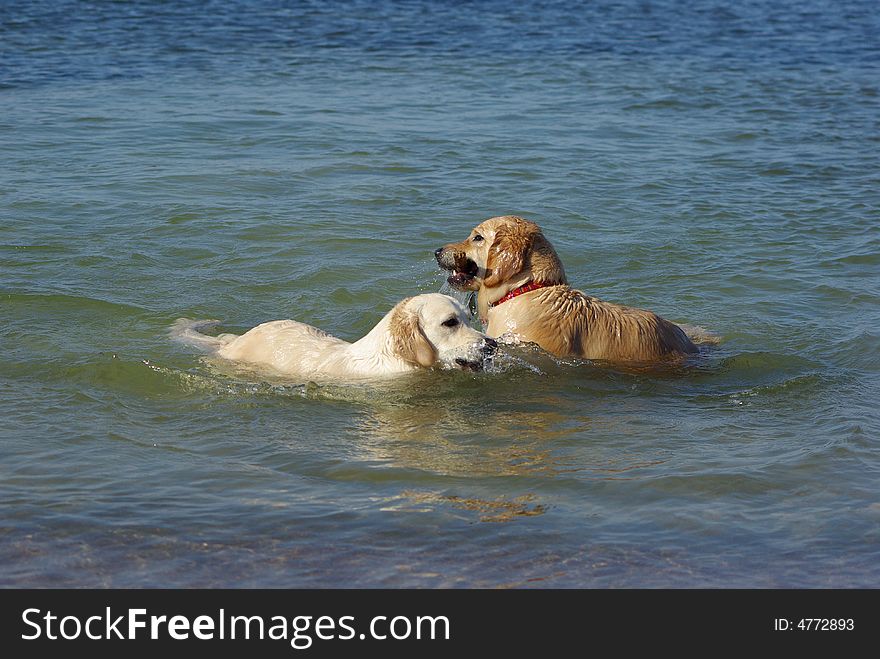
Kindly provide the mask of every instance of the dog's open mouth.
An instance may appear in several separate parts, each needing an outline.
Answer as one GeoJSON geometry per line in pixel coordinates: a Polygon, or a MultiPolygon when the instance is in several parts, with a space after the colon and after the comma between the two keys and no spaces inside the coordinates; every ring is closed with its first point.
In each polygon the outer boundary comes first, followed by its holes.
{"type": "Polygon", "coordinates": [[[484,370],[484,361],[473,361],[467,360],[463,358],[458,358],[454,360],[454,361],[457,366],[463,370],[467,371],[478,372],[484,370]]]}
{"type": "Polygon", "coordinates": [[[451,274],[447,279],[448,283],[454,288],[462,288],[468,285],[478,273],[479,269],[477,265],[473,260],[466,258],[463,263],[456,263],[456,265],[447,269],[451,274]]]}
{"type": "Polygon", "coordinates": [[[479,266],[461,250],[443,247],[435,251],[435,256],[440,268],[450,273],[447,279],[449,285],[458,290],[473,290],[473,281],[480,271],[479,266]]]}

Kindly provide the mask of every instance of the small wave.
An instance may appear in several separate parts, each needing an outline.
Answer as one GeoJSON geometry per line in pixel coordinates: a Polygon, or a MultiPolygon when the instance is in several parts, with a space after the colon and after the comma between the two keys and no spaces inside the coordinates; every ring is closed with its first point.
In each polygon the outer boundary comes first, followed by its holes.
{"type": "Polygon", "coordinates": [[[679,99],[670,97],[651,100],[640,103],[630,104],[623,109],[630,111],[637,110],[668,109],[677,109],[686,107],[686,103],[685,103],[679,99]]]}
{"type": "Polygon", "coordinates": [[[86,389],[90,388],[117,393],[148,397],[177,396],[181,390],[181,383],[186,375],[182,373],[172,373],[154,367],[147,361],[121,357],[114,353],[104,353],[97,358],[80,363],[54,369],[55,375],[66,382],[76,383],[77,388],[86,389]],[[173,375],[173,380],[168,378],[173,375]]]}
{"type": "Polygon", "coordinates": [[[46,245],[24,244],[0,244],[0,251],[18,251],[60,253],[69,253],[73,251],[70,247],[63,245],[46,245]]]}
{"type": "Polygon", "coordinates": [[[823,392],[831,391],[840,384],[839,378],[815,372],[811,372],[787,378],[777,382],[767,383],[711,394],[700,394],[691,398],[695,402],[720,402],[737,406],[750,406],[756,404],[784,404],[788,408],[793,409],[803,405],[815,406],[815,400],[823,398],[823,392]]]}
{"type": "Polygon", "coordinates": [[[744,352],[725,358],[720,362],[719,367],[728,371],[739,371],[751,373],[765,372],[770,373],[790,373],[794,371],[813,370],[817,369],[820,365],[805,357],[792,354],[771,352],[744,352]]]}
{"type": "Polygon", "coordinates": [[[3,302],[26,305],[36,303],[44,310],[55,308],[82,310],[109,310],[128,313],[141,313],[147,311],[143,308],[129,303],[115,302],[93,297],[74,295],[27,293],[10,293],[2,296],[3,302]]]}
{"type": "Polygon", "coordinates": [[[315,385],[304,384],[279,383],[261,380],[233,379],[227,376],[220,376],[216,373],[186,370],[154,364],[146,359],[141,363],[155,373],[163,377],[172,386],[178,390],[188,393],[196,393],[201,392],[224,396],[256,396],[307,397],[315,385]]]}
{"type": "Polygon", "coordinates": [[[782,393],[792,394],[790,393],[800,394],[809,391],[814,391],[822,386],[827,380],[817,373],[810,373],[790,378],[777,383],[756,386],[749,388],[730,394],[729,397],[739,399],[748,397],[773,396],[782,393]]]}
{"type": "Polygon", "coordinates": [[[82,116],[71,119],[72,123],[98,124],[102,124],[117,121],[117,119],[112,117],[97,115],[90,116],[82,116]]]}
{"type": "Polygon", "coordinates": [[[820,263],[821,266],[835,265],[838,264],[863,266],[861,265],[880,265],[880,253],[874,252],[872,253],[859,253],[826,260],[820,263]]]}

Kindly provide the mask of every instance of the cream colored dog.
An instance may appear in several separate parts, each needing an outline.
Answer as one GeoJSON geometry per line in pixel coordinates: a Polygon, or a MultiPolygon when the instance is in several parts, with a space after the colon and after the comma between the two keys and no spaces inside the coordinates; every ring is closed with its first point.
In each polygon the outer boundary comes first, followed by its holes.
{"type": "Polygon", "coordinates": [[[480,317],[491,337],[510,335],[522,341],[535,343],[545,350],[559,357],[577,357],[615,362],[653,362],[697,352],[696,347],[681,328],[649,311],[612,304],[587,295],[569,286],[560,259],[537,225],[516,215],[489,218],[473,229],[466,241],[447,245],[434,252],[440,267],[451,272],[447,282],[457,290],[478,292],[477,303],[480,317]]]}
{"type": "Polygon", "coordinates": [[[352,344],[311,326],[292,320],[280,320],[261,324],[242,335],[223,334],[213,338],[197,330],[218,321],[193,321],[180,318],[172,328],[171,335],[179,341],[211,351],[214,355],[232,361],[268,367],[280,374],[312,380],[330,380],[383,377],[438,365],[469,370],[481,370],[485,359],[491,356],[497,346],[496,342],[470,327],[466,310],[454,298],[439,294],[425,294],[405,299],[399,303],[364,337],[352,344]]]}

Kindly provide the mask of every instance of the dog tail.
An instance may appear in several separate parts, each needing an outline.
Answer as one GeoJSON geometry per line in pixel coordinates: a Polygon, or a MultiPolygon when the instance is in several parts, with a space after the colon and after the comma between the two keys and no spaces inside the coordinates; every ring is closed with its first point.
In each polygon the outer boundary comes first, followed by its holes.
{"type": "Polygon", "coordinates": [[[230,334],[225,334],[214,336],[203,334],[200,330],[219,325],[220,320],[194,320],[186,318],[180,318],[175,321],[170,330],[169,334],[172,339],[186,345],[209,351],[215,351],[221,348],[235,337],[230,334]]]}
{"type": "Polygon", "coordinates": [[[702,327],[680,323],[679,326],[693,343],[697,345],[719,345],[722,341],[722,337],[707,329],[702,327]]]}

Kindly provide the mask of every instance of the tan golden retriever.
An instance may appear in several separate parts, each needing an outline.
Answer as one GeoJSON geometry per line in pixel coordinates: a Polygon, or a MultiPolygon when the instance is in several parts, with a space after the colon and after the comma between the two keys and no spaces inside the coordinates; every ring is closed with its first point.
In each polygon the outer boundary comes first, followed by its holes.
{"type": "Polygon", "coordinates": [[[562,264],[554,249],[536,224],[517,216],[502,216],[488,219],[473,229],[465,241],[444,246],[434,252],[440,267],[450,272],[448,283],[457,290],[478,292],[477,303],[479,314],[490,337],[509,335],[518,340],[534,343],[558,357],[574,357],[613,362],[655,362],[697,352],[696,347],[681,328],[649,311],[608,303],[569,287],[562,264]]]}
{"type": "Polygon", "coordinates": [[[366,336],[353,343],[334,337],[319,329],[293,320],[270,321],[257,326],[242,335],[224,334],[215,337],[204,334],[198,330],[218,322],[178,319],[170,334],[178,341],[208,350],[217,357],[243,363],[268,367],[277,374],[312,380],[339,380],[382,377],[435,366],[440,366],[470,370],[481,370],[485,359],[491,356],[497,346],[496,342],[470,327],[466,310],[452,297],[439,294],[424,294],[405,299],[397,304],[366,336]]]}

